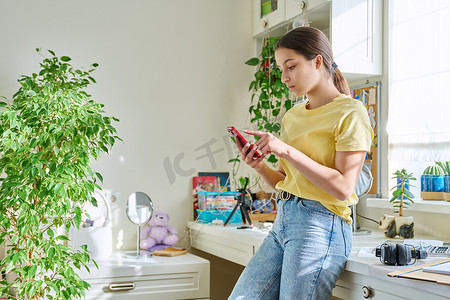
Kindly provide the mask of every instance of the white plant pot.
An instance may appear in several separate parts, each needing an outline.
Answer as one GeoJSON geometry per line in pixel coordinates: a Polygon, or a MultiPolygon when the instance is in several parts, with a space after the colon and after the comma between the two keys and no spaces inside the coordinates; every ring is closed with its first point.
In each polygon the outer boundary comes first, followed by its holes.
{"type": "Polygon", "coordinates": [[[403,239],[414,238],[414,218],[411,216],[404,216],[400,217],[399,216],[395,217],[396,230],[399,237],[403,239]]]}
{"type": "Polygon", "coordinates": [[[401,216],[403,217],[398,216],[384,215],[381,219],[379,229],[386,230],[384,233],[386,237],[391,238],[396,238],[398,237],[404,239],[414,238],[414,218],[411,216],[401,216]]]}

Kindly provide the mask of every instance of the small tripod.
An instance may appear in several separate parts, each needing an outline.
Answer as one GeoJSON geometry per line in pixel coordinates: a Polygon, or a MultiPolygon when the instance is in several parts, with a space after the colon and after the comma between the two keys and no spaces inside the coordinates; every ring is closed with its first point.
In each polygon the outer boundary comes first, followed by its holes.
{"type": "Polygon", "coordinates": [[[247,204],[245,200],[245,196],[247,191],[246,189],[249,181],[249,177],[245,177],[246,181],[244,186],[243,188],[238,190],[239,194],[234,197],[238,201],[230,214],[226,220],[224,224],[225,227],[231,219],[234,213],[236,212],[237,208],[239,208],[241,212],[241,216],[244,226],[239,227],[240,229],[249,228],[253,227],[253,225],[248,212],[250,209],[249,205],[247,204]],[[247,226],[246,227],[247,222],[247,220],[249,225],[247,226]]]}

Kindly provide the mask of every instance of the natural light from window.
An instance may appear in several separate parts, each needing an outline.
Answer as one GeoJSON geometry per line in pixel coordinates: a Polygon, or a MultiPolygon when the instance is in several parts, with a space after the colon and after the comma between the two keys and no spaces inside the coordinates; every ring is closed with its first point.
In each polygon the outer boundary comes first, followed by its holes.
{"type": "Polygon", "coordinates": [[[433,161],[444,160],[450,160],[450,102],[448,91],[450,84],[450,1],[430,0],[425,2],[416,0],[398,0],[390,2],[392,6],[392,18],[390,30],[389,81],[389,112],[387,128],[389,136],[389,160],[433,161]]]}

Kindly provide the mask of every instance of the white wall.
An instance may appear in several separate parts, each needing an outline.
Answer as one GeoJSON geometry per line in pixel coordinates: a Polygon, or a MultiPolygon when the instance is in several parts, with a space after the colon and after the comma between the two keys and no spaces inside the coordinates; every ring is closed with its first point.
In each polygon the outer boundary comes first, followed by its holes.
{"type": "MultiPolygon", "coordinates": [[[[229,125],[243,126],[247,119],[249,98],[248,86],[252,78],[253,69],[243,64],[247,59],[254,56],[254,47],[251,30],[251,1],[233,0],[222,1],[200,0],[189,1],[87,0],[68,1],[52,0],[0,1],[0,36],[2,41],[0,49],[0,95],[10,98],[19,87],[17,80],[20,75],[39,71],[40,56],[33,50],[38,47],[54,50],[58,56],[66,55],[72,57],[72,64],[77,67],[87,67],[95,61],[101,65],[93,75],[98,84],[89,89],[96,100],[105,104],[107,113],[122,120],[117,124],[118,134],[125,141],[116,145],[112,152],[94,164],[96,169],[104,175],[103,189],[120,192],[120,203],[114,206],[114,249],[135,249],[135,227],[126,219],[125,206],[128,195],[134,191],[146,192],[152,199],[156,209],[168,212],[171,216],[170,224],[178,228],[180,238],[184,237],[185,223],[192,218],[192,197],[191,176],[198,171],[228,171],[230,167],[227,163],[233,149],[227,139],[225,127],[229,125]],[[172,177],[163,164],[183,155],[179,165],[184,172],[173,171],[172,177]],[[212,141],[211,150],[218,151],[212,158],[204,157],[206,145],[212,141]]],[[[181,242],[186,245],[187,238],[181,242]]]]}

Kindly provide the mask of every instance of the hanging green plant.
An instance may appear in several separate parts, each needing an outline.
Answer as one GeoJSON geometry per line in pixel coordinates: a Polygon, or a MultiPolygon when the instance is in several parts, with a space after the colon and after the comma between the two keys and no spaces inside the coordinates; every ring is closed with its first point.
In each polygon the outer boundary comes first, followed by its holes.
{"type": "Polygon", "coordinates": [[[87,202],[97,205],[93,195],[95,188],[101,189],[97,182],[103,180],[102,175],[92,170],[91,159],[98,159],[101,153],[107,152],[119,138],[111,122],[119,120],[104,115],[103,105],[93,100],[84,90],[91,84],[96,82],[90,74],[99,64],[93,63],[88,71],[75,69],[68,63],[72,59],[67,56],[57,57],[53,51],[49,50],[51,57],[42,59],[40,71],[29,76],[23,76],[17,81],[22,85],[11,101],[0,102],[0,177],[0,244],[8,246],[6,255],[0,262],[0,271],[10,279],[0,279],[0,296],[7,295],[6,299],[78,299],[84,296],[89,284],[81,279],[75,269],[87,268],[90,261],[89,250],[85,245],[76,250],[64,242],[69,240],[65,234],[58,234],[55,228],[65,228],[67,234],[72,225],[79,229],[83,214],[82,205],[87,202]]]}
{"type": "MultiPolygon", "coordinates": [[[[277,66],[274,54],[276,45],[280,37],[269,37],[264,40],[260,55],[257,57],[252,58],[244,63],[250,66],[256,66],[256,71],[254,74],[254,79],[249,86],[249,90],[252,91],[251,104],[249,108],[249,112],[251,117],[250,122],[256,125],[257,129],[269,132],[276,136],[280,135],[281,126],[280,121],[280,114],[292,108],[294,104],[289,98],[289,90],[286,85],[281,82],[281,71],[277,66]]],[[[268,157],[268,161],[272,163],[276,163],[277,159],[273,154],[268,157]]]]}
{"type": "MultiPolygon", "coordinates": [[[[281,82],[281,72],[277,66],[274,54],[276,45],[280,37],[269,37],[263,40],[261,51],[258,57],[251,58],[244,63],[255,68],[254,78],[249,85],[249,89],[252,93],[250,107],[249,105],[250,122],[256,126],[257,130],[269,132],[279,137],[281,129],[281,114],[287,111],[293,107],[295,102],[290,99],[290,92],[286,85],[281,82]]],[[[232,179],[237,187],[240,183],[237,177],[241,162],[239,153],[235,158],[229,160],[229,163],[233,163],[232,174],[232,179]]],[[[267,161],[275,165],[278,161],[277,157],[272,154],[267,157],[267,161]]],[[[251,185],[252,186],[256,185],[259,179],[251,185]]]]}

